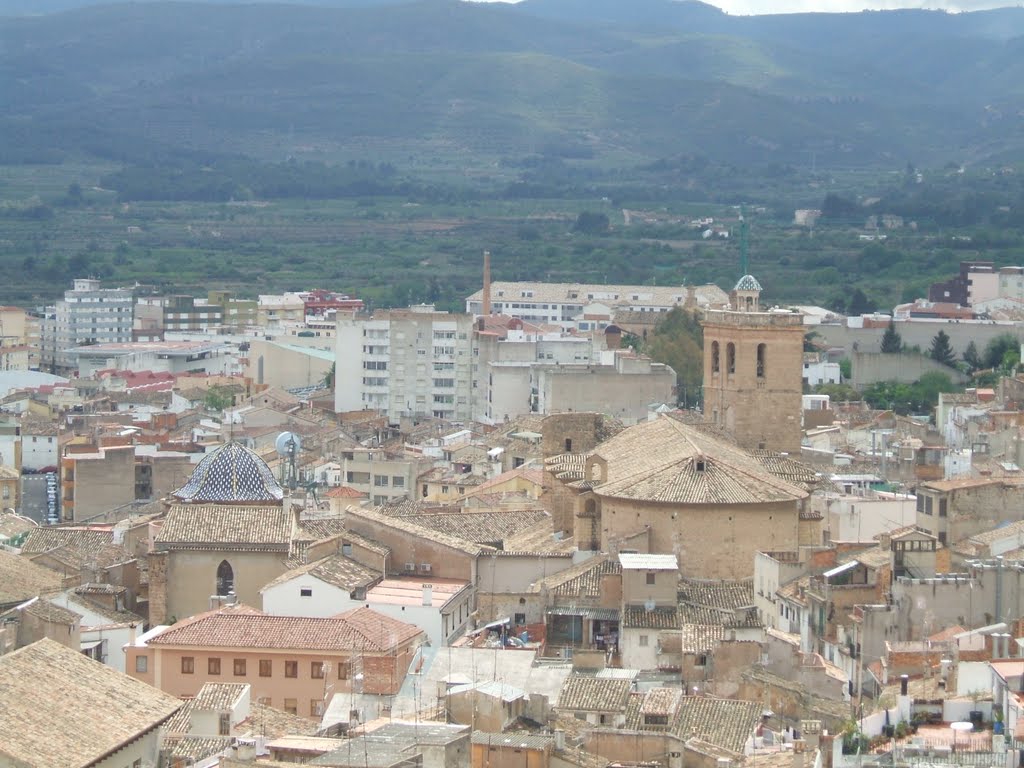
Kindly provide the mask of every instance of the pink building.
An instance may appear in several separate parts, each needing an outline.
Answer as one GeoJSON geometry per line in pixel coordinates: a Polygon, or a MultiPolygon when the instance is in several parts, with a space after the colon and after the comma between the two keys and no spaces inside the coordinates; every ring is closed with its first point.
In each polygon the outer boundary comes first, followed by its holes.
{"type": "Polygon", "coordinates": [[[177,697],[194,697],[206,682],[249,683],[254,700],[305,717],[320,718],[334,693],[396,694],[425,636],[418,627],[362,607],[331,617],[321,618],[268,615],[244,605],[233,605],[186,619],[170,627],[156,627],[125,648],[127,670],[130,675],[177,697]]]}

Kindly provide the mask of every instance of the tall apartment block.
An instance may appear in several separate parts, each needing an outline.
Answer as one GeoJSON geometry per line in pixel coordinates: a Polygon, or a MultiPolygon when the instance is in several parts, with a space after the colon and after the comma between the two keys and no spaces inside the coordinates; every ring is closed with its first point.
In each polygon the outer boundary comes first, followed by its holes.
{"type": "Polygon", "coordinates": [[[438,312],[430,305],[378,312],[371,317],[337,316],[337,349],[335,406],[338,411],[375,410],[385,415],[395,424],[402,416],[430,416],[451,420],[469,420],[472,414],[472,340],[473,320],[470,315],[438,312]]]}
{"type": "Polygon", "coordinates": [[[107,343],[127,343],[133,340],[134,303],[133,290],[125,288],[107,289],[100,288],[100,281],[92,279],[75,279],[71,290],[65,291],[64,299],[45,310],[40,320],[40,368],[58,373],[75,371],[75,363],[67,353],[69,349],[83,345],[107,343]]]}

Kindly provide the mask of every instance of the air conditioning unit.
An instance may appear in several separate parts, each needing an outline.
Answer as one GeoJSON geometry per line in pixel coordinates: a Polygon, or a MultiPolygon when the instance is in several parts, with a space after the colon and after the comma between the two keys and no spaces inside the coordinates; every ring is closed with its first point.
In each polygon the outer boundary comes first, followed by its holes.
{"type": "Polygon", "coordinates": [[[420,563],[420,571],[423,573],[430,573],[432,569],[431,563],[420,563]]]}
{"type": "Polygon", "coordinates": [[[406,562],[404,568],[405,572],[414,573],[416,570],[416,564],[413,562],[406,562]]]}

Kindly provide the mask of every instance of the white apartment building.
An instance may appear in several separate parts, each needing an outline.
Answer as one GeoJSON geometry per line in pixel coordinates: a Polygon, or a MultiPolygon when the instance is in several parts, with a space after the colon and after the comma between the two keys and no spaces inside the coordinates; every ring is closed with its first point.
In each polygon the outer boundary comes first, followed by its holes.
{"type": "Polygon", "coordinates": [[[594,339],[555,332],[533,332],[512,328],[502,337],[490,332],[476,333],[474,355],[474,420],[490,424],[497,424],[527,413],[548,414],[567,410],[596,411],[616,417],[629,425],[646,419],[650,403],[674,403],[676,378],[673,369],[627,350],[602,349],[594,339]]]}
{"type": "Polygon", "coordinates": [[[431,304],[400,310],[392,310],[376,313],[371,318],[337,317],[337,352],[335,406],[337,411],[374,410],[386,415],[395,424],[402,416],[430,416],[454,421],[468,420],[472,413],[472,318],[468,315],[437,312],[431,304]]]}
{"type": "MultiPolygon", "coordinates": [[[[600,303],[612,309],[642,312],[665,312],[677,305],[691,305],[704,308],[728,304],[728,295],[716,285],[692,286],[641,286],[564,283],[495,282],[490,287],[491,313],[508,315],[532,322],[556,324],[568,330],[574,327],[577,319],[589,304],[600,303]]],[[[475,315],[483,314],[483,288],[466,298],[466,312],[475,315]]]]}
{"type": "Polygon", "coordinates": [[[64,299],[45,311],[41,320],[41,368],[68,372],[75,368],[75,360],[67,353],[71,348],[94,344],[127,343],[133,340],[134,302],[132,290],[127,288],[103,289],[97,279],[75,279],[71,290],[65,292],[64,299]]]}

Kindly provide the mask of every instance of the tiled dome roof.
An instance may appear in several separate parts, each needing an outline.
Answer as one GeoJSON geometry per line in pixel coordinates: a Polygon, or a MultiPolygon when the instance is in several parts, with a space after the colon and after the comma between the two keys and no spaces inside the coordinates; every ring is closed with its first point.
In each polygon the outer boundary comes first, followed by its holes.
{"type": "Polygon", "coordinates": [[[739,291],[763,291],[762,287],[757,280],[751,275],[747,274],[747,275],[742,276],[735,286],[734,290],[739,291]]]}
{"type": "Polygon", "coordinates": [[[236,442],[229,442],[204,457],[185,484],[171,494],[183,501],[196,503],[273,502],[283,500],[284,493],[269,467],[256,453],[236,442]]]}

